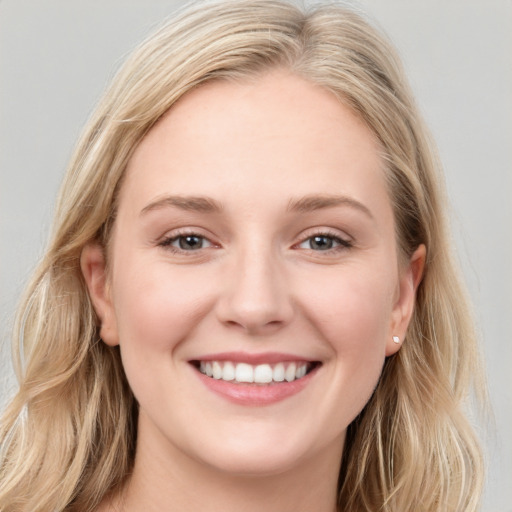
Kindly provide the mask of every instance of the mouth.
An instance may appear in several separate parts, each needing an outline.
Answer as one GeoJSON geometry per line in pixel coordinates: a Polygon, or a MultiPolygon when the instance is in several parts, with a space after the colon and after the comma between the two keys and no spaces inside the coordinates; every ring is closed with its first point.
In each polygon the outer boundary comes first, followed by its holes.
{"type": "Polygon", "coordinates": [[[211,379],[228,382],[235,384],[254,384],[264,386],[291,383],[302,379],[308,375],[322,364],[317,361],[290,361],[273,363],[253,364],[245,362],[239,362],[227,360],[195,360],[190,363],[203,375],[211,379]]]}
{"type": "Polygon", "coordinates": [[[270,352],[256,354],[244,352],[224,352],[201,356],[188,361],[202,384],[213,393],[235,404],[245,406],[266,406],[282,401],[302,392],[315,378],[323,364],[321,361],[313,360],[290,354],[270,352]]]}

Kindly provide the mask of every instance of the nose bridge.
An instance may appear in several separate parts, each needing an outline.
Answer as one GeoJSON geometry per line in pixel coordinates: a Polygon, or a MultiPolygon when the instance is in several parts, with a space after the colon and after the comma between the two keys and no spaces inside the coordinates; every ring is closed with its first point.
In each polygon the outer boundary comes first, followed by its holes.
{"type": "Polygon", "coordinates": [[[251,333],[261,333],[275,330],[289,321],[293,313],[290,291],[287,285],[282,260],[269,241],[257,243],[253,242],[243,245],[235,252],[228,270],[227,282],[221,298],[220,312],[222,321],[238,326],[251,333]]]}

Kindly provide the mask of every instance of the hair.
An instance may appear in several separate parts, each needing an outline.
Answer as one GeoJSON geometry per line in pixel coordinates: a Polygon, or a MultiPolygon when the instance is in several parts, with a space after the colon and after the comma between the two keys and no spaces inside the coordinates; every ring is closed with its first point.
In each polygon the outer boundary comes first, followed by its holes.
{"type": "Polygon", "coordinates": [[[354,10],[331,3],[304,9],[283,0],[231,0],[193,4],[175,15],[133,53],[119,72],[88,123],[71,160],[59,195],[50,242],[21,303],[14,332],[14,365],[20,385],[1,422],[0,505],[2,512],[93,511],[107,494],[119,488],[133,467],[136,439],[137,405],[124,375],[118,347],[109,347],[100,340],[98,323],[79,265],[83,245],[98,240],[106,248],[116,216],[117,200],[128,160],[140,141],[179,98],[200,85],[213,80],[248,80],[274,68],[283,68],[330,91],[362,118],[380,142],[395,220],[400,255],[407,259],[421,243],[427,247],[427,259],[405,345],[385,362],[381,378],[370,401],[348,429],[339,478],[339,511],[428,512],[477,511],[484,477],[481,450],[465,411],[470,393],[485,389],[472,317],[454,256],[445,213],[445,195],[440,163],[407,84],[402,67],[390,42],[354,10]]]}

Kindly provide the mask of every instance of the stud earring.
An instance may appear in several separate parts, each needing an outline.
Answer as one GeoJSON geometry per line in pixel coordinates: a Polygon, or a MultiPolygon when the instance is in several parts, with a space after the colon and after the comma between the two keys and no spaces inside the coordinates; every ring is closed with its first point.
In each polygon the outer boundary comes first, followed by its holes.
{"type": "Polygon", "coordinates": [[[393,336],[393,342],[397,344],[400,344],[400,338],[397,336],[393,336]]]}

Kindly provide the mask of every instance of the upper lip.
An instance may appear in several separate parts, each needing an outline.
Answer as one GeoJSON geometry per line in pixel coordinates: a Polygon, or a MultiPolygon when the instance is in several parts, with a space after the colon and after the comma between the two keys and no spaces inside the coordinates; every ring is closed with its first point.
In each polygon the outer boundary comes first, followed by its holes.
{"type": "Polygon", "coordinates": [[[191,359],[190,362],[199,361],[227,361],[239,363],[245,363],[253,365],[264,364],[274,364],[282,362],[312,362],[316,359],[307,358],[293,354],[276,352],[252,353],[238,351],[234,352],[225,352],[202,355],[196,358],[191,359]]]}

